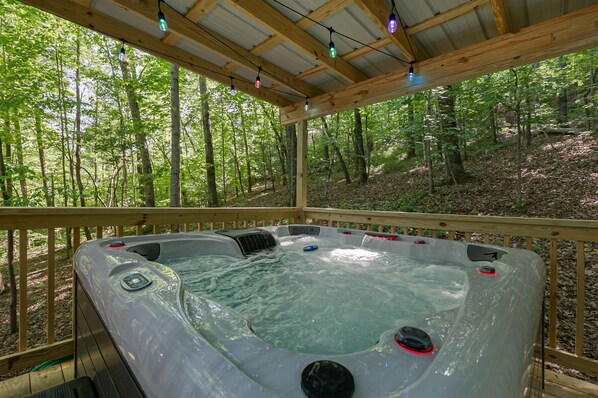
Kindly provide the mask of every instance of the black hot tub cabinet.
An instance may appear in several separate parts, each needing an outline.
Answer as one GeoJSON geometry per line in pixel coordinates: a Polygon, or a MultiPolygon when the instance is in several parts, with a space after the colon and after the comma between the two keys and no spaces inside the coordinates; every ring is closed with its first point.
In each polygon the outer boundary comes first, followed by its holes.
{"type": "Polygon", "coordinates": [[[90,375],[100,396],[109,397],[306,397],[481,397],[523,397],[528,387],[535,334],[539,323],[545,268],[537,254],[523,250],[407,236],[375,233],[337,228],[296,225],[232,231],[208,232],[103,239],[82,244],[75,256],[76,284],[76,376],[90,375]],[[277,244],[278,239],[291,235],[308,235],[358,246],[374,240],[376,250],[421,260],[457,262],[466,274],[466,294],[462,305],[452,310],[423,315],[417,322],[383,333],[378,342],[367,350],[341,355],[320,355],[282,350],[266,343],[253,334],[247,321],[225,306],[184,291],[177,273],[159,262],[173,258],[218,254],[241,257],[277,244]]]}

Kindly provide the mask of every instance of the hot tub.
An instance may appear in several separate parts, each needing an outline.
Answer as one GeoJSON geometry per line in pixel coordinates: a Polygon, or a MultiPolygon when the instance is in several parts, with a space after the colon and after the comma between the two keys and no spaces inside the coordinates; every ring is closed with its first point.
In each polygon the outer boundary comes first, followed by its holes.
{"type": "Polygon", "coordinates": [[[253,229],[102,239],[82,244],[75,256],[76,286],[76,375],[91,375],[100,396],[195,397],[479,397],[524,397],[529,386],[534,342],[540,315],[545,270],[541,259],[534,253],[518,249],[327,227],[293,225],[253,229]],[[323,287],[316,287],[310,305],[301,303],[303,292],[322,279],[323,287]],[[333,284],[346,278],[342,272],[360,272],[355,280],[339,288],[333,284]],[[248,300],[243,289],[257,282],[258,295],[248,300]],[[287,291],[277,285],[282,277],[294,285],[287,291]],[[285,309],[298,307],[297,319],[285,309]],[[280,311],[269,306],[283,299],[280,311]],[[283,259],[291,259],[291,265],[280,264],[283,259]],[[330,327],[323,333],[317,323],[330,327]],[[316,274],[303,275],[311,267],[316,274]],[[275,275],[263,274],[273,268],[275,275]],[[391,290],[380,289],[385,282],[391,290]],[[370,298],[382,300],[373,305],[370,298]]]}

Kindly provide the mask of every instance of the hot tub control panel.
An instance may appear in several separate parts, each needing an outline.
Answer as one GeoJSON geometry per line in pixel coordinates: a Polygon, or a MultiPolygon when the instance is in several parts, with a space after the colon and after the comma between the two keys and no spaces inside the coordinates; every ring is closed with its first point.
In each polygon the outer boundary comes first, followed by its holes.
{"type": "Polygon", "coordinates": [[[134,291],[142,289],[150,285],[153,282],[149,278],[138,272],[130,274],[123,278],[121,282],[121,286],[126,290],[130,291],[134,291]]]}

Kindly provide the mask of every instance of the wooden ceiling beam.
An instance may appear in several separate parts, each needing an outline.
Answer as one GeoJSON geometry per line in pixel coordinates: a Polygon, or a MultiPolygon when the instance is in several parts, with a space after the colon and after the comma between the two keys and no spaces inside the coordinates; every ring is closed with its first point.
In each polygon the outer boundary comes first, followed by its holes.
{"type": "Polygon", "coordinates": [[[411,36],[447,22],[489,5],[489,0],[470,0],[470,1],[451,9],[436,15],[428,19],[406,28],[407,34],[411,36]]]}
{"type": "MultiPolygon", "coordinates": [[[[240,65],[256,72],[260,66],[264,75],[305,96],[312,97],[319,95],[322,91],[297,78],[290,73],[268,61],[250,53],[242,47],[218,34],[198,25],[187,19],[165,3],[162,3],[162,10],[168,23],[169,31],[174,32],[188,40],[193,42],[221,56],[234,61],[240,65]]],[[[140,2],[136,0],[111,0],[112,2],[149,20],[155,21],[158,10],[157,2],[151,1],[140,2]]]]}
{"type": "MultiPolygon", "coordinates": [[[[69,0],[22,0],[22,2],[82,26],[118,40],[126,40],[128,45],[167,61],[226,85],[231,84],[228,75],[222,68],[205,61],[201,58],[178,48],[166,45],[160,41],[160,39],[141,31],[130,27],[124,23],[108,16],[87,8],[69,0]]],[[[292,102],[274,92],[264,89],[256,89],[252,82],[247,82],[243,77],[232,75],[235,79],[235,88],[248,94],[278,106],[287,105],[292,102]]]]}
{"type": "MultiPolygon", "coordinates": [[[[331,16],[352,4],[354,0],[331,0],[326,3],[317,9],[309,13],[307,16],[302,18],[294,24],[300,29],[305,30],[314,25],[316,20],[319,22],[331,16]]],[[[251,52],[256,55],[260,55],[280,44],[286,39],[279,35],[273,35],[252,49],[251,52]]]]}
{"type": "MultiPolygon", "coordinates": [[[[195,4],[185,13],[185,17],[197,23],[214,7],[218,4],[219,0],[196,0],[195,4]]],[[[179,39],[180,41],[181,36],[175,33],[171,32],[167,32],[165,36],[162,39],[163,42],[170,45],[174,45],[179,39]]]]}
{"type": "Polygon", "coordinates": [[[391,10],[380,0],[355,0],[355,4],[359,6],[362,10],[391,41],[392,43],[396,45],[407,58],[407,61],[413,62],[418,61],[422,61],[426,58],[418,46],[408,35],[401,23],[399,17],[397,21],[397,31],[392,35],[387,28],[388,20],[391,10]]]}
{"type": "MultiPolygon", "coordinates": [[[[385,47],[391,44],[391,39],[387,38],[380,39],[374,42],[368,46],[363,46],[341,57],[343,60],[348,61],[352,60],[367,54],[378,49],[385,47]]],[[[323,65],[319,65],[315,67],[301,73],[296,77],[300,79],[305,79],[309,77],[325,71],[326,67],[323,65]]]]}
{"type": "Polygon", "coordinates": [[[490,2],[492,9],[493,16],[499,32],[502,35],[510,32],[507,19],[505,10],[503,0],[490,0],[490,2]]]}
{"type": "Polygon", "coordinates": [[[303,101],[281,109],[281,120],[283,124],[289,124],[367,105],[466,80],[487,74],[598,46],[598,36],[595,31],[598,21],[598,4],[541,23],[524,28],[518,32],[504,35],[434,58],[416,64],[416,77],[410,83],[407,78],[407,67],[353,85],[343,89],[310,99],[310,109],[306,112],[303,107],[303,101]]]}
{"type": "Polygon", "coordinates": [[[367,79],[366,75],[345,61],[341,57],[333,58],[329,57],[328,47],[320,42],[316,39],[297,26],[264,0],[230,0],[231,4],[278,35],[282,36],[289,42],[294,45],[308,55],[316,60],[326,64],[329,69],[351,82],[359,82],[367,79]]]}

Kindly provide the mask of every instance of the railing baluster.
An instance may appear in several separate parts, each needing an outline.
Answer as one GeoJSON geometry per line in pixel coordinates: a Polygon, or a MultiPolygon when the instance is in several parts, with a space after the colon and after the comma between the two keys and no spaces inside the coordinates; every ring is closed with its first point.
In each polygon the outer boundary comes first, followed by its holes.
{"type": "Polygon", "coordinates": [[[464,232],[464,241],[467,242],[471,242],[471,233],[469,232],[464,232]]]}
{"type": "Polygon", "coordinates": [[[183,226],[183,232],[189,232],[190,224],[188,223],[184,223],[183,226]]]}
{"type": "Polygon", "coordinates": [[[575,354],[580,356],[583,355],[584,349],[584,321],[585,299],[585,243],[582,241],[576,241],[576,248],[577,272],[577,285],[576,308],[576,325],[575,348],[575,354]]]}
{"type": "Polygon", "coordinates": [[[120,225],[118,226],[117,227],[117,237],[123,237],[124,235],[124,226],[120,225]]]}
{"type": "Polygon", "coordinates": [[[490,244],[490,234],[488,233],[484,233],[484,243],[486,244],[490,244]]]}
{"type": "Polygon", "coordinates": [[[81,231],[80,227],[73,227],[73,254],[78,249],[81,243],[81,231]]]}
{"type": "Polygon", "coordinates": [[[556,347],[556,332],[557,310],[557,299],[556,295],[557,291],[557,239],[550,239],[550,285],[549,290],[550,294],[549,303],[550,301],[549,324],[549,347],[554,348],[556,347]]]}
{"type": "Polygon", "coordinates": [[[46,327],[47,343],[52,345],[55,341],[55,332],[54,328],[55,320],[55,228],[49,228],[48,233],[47,246],[48,244],[47,265],[47,323],[46,327]]]}
{"type": "Polygon", "coordinates": [[[450,230],[452,231],[448,231],[448,239],[451,240],[455,240],[455,231],[450,230]]]}
{"type": "Polygon", "coordinates": [[[136,235],[139,236],[143,235],[143,226],[139,224],[136,227],[136,235]]]}
{"type": "Polygon", "coordinates": [[[434,229],[432,231],[432,238],[438,238],[438,230],[434,229]]]}
{"type": "Polygon", "coordinates": [[[423,228],[418,228],[417,231],[417,235],[418,237],[422,237],[423,235],[423,228]]]}
{"type": "Polygon", "coordinates": [[[152,226],[152,231],[154,235],[159,234],[159,225],[156,225],[156,224],[152,226]]]}
{"type": "Polygon", "coordinates": [[[409,233],[409,228],[407,227],[403,227],[403,235],[408,235],[409,233]]]}
{"type": "Polygon", "coordinates": [[[27,312],[28,308],[27,297],[27,282],[28,278],[27,265],[27,255],[28,237],[26,228],[19,230],[19,314],[18,323],[19,331],[18,348],[20,352],[27,351],[27,312]]]}
{"type": "Polygon", "coordinates": [[[396,226],[392,225],[394,226],[391,226],[391,233],[396,234],[397,230],[396,226]]]}
{"type": "Polygon", "coordinates": [[[503,246],[506,247],[510,247],[511,245],[511,239],[510,235],[505,234],[503,240],[503,246]]]}
{"type": "Polygon", "coordinates": [[[103,227],[101,226],[96,226],[96,239],[99,239],[103,238],[103,227]]]}
{"type": "Polygon", "coordinates": [[[384,228],[382,224],[378,224],[378,232],[384,232],[384,228]]]}
{"type": "Polygon", "coordinates": [[[526,249],[532,251],[533,245],[533,239],[531,237],[527,237],[526,240],[526,249]]]}

